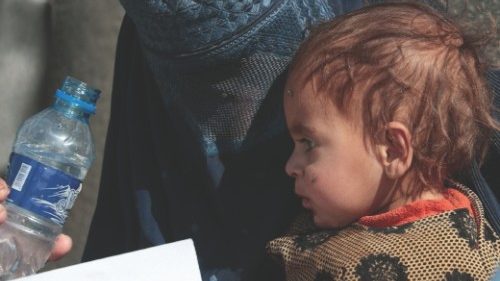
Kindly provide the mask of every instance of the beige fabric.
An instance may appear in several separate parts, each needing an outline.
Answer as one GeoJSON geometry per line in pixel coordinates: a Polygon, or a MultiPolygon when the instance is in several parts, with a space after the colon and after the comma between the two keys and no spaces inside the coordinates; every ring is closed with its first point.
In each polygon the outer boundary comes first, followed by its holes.
{"type": "Polygon", "coordinates": [[[289,235],[275,239],[268,244],[268,251],[283,264],[288,280],[457,280],[489,280],[500,260],[500,241],[498,236],[484,218],[483,208],[476,195],[464,187],[462,191],[470,198],[475,215],[473,219],[466,209],[460,209],[425,218],[416,222],[395,227],[376,228],[355,224],[341,230],[318,230],[312,224],[310,217],[304,216],[298,219],[289,235]]]}

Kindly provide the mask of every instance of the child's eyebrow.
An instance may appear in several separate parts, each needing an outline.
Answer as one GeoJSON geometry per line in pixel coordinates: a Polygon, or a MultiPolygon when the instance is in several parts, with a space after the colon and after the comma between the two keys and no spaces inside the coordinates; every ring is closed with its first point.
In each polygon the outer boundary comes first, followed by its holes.
{"type": "Polygon", "coordinates": [[[308,126],[302,123],[295,123],[297,124],[293,124],[289,129],[289,130],[291,134],[304,135],[314,135],[315,133],[315,132],[314,128],[308,126]]]}

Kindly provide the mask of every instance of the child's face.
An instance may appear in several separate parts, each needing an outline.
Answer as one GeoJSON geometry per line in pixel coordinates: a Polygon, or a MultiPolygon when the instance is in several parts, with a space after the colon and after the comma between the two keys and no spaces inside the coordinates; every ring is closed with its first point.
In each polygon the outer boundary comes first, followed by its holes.
{"type": "Polygon", "coordinates": [[[314,96],[313,82],[308,83],[303,87],[295,84],[293,75],[288,81],[285,91],[284,105],[287,125],[295,145],[294,150],[286,165],[286,172],[295,179],[295,192],[302,200],[302,205],[311,211],[316,225],[326,228],[345,226],[363,216],[373,214],[380,210],[387,201],[390,192],[384,184],[384,175],[382,165],[371,148],[364,140],[361,126],[355,126],[340,114],[333,104],[314,96]]]}

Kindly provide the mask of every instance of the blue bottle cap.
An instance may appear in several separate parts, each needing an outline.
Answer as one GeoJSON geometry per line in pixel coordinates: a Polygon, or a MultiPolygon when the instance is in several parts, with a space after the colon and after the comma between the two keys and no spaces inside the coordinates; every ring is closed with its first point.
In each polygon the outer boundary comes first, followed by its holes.
{"type": "Polygon", "coordinates": [[[56,97],[79,108],[83,110],[85,112],[91,114],[95,114],[96,109],[96,105],[81,100],[62,91],[58,89],[56,92],[55,97],[56,97]]]}
{"type": "Polygon", "coordinates": [[[89,86],[85,83],[79,80],[69,76],[67,76],[64,81],[61,88],[56,91],[55,96],[60,99],[83,110],[85,112],[91,114],[95,114],[96,109],[95,104],[100,95],[100,90],[95,89],[89,86]]]}

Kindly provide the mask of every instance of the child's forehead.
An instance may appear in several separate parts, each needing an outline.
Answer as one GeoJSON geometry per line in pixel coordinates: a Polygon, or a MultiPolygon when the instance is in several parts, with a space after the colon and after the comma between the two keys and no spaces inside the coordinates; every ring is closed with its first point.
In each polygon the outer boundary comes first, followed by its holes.
{"type": "Polygon", "coordinates": [[[320,98],[312,82],[311,81],[299,80],[292,76],[288,80],[285,86],[284,93],[284,102],[287,104],[294,104],[298,106],[309,106],[315,103],[316,100],[320,98]]]}
{"type": "MultiPolygon", "coordinates": [[[[318,100],[322,103],[328,102],[332,104],[334,96],[349,94],[347,93],[343,93],[341,89],[345,87],[341,86],[346,84],[347,75],[343,73],[334,74],[325,79],[325,76],[321,72],[310,74],[300,70],[294,70],[288,77],[284,89],[284,94],[285,98],[291,98],[306,99],[308,100],[313,99],[318,100]]],[[[366,83],[356,82],[356,87],[364,85],[366,83]]]]}
{"type": "Polygon", "coordinates": [[[288,77],[287,81],[285,85],[285,94],[289,97],[294,97],[298,95],[314,93],[318,93],[319,89],[319,75],[307,75],[305,71],[298,70],[294,70],[288,77]]]}
{"type": "Polygon", "coordinates": [[[325,107],[320,105],[325,102],[323,102],[324,96],[317,93],[311,82],[301,81],[294,79],[289,79],[285,87],[283,95],[284,102],[285,106],[294,111],[313,110],[318,110],[320,107],[325,108],[325,107]]]}
{"type": "Polygon", "coordinates": [[[324,118],[328,119],[338,114],[338,110],[336,106],[329,95],[325,93],[319,93],[320,90],[316,88],[316,85],[311,81],[305,81],[291,80],[286,86],[284,92],[284,98],[285,112],[288,114],[298,115],[311,114],[315,115],[319,114],[324,118]]]}

